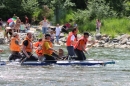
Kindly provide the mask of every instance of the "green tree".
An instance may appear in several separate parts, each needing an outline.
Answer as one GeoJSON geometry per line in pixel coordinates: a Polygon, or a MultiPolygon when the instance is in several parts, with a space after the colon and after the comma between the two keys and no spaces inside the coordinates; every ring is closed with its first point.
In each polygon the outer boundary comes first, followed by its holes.
{"type": "Polygon", "coordinates": [[[60,22],[59,21],[62,16],[64,16],[66,10],[70,8],[68,7],[71,7],[75,5],[74,3],[73,3],[69,0],[51,0],[51,2],[49,6],[53,9],[54,9],[56,20],[56,22],[60,22]],[[63,13],[64,13],[64,14],[63,15],[63,13]]]}
{"type": "MultiPolygon", "coordinates": [[[[71,0],[72,3],[75,3],[75,5],[74,9],[78,10],[76,9],[82,9],[82,10],[86,9],[88,0],[71,0]]],[[[72,9],[73,9],[73,8],[72,7],[72,9]]]]}
{"type": "Polygon", "coordinates": [[[38,5],[39,5],[37,0],[22,0],[22,4],[21,5],[25,12],[27,12],[31,14],[38,9],[38,5]]]}
{"type": "Polygon", "coordinates": [[[123,3],[124,10],[123,11],[123,15],[129,17],[130,11],[130,0],[125,0],[123,3]]]}
{"type": "Polygon", "coordinates": [[[103,0],[92,0],[94,1],[90,0],[88,2],[88,7],[87,5],[88,9],[87,12],[88,10],[88,17],[91,19],[99,18],[99,19],[103,18],[114,17],[116,16],[116,12],[113,11],[110,7],[108,3],[107,3],[103,0]]]}
{"type": "Polygon", "coordinates": [[[124,1],[128,1],[130,0],[105,0],[114,11],[116,11],[117,15],[119,16],[123,16],[124,4],[123,6],[124,2],[124,1]]]}

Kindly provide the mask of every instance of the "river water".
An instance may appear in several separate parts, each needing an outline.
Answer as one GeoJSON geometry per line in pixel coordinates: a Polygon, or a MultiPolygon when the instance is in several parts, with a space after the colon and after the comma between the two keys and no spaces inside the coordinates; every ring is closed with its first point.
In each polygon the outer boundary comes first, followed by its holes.
{"type": "MultiPolygon", "coordinates": [[[[128,49],[123,49],[105,48],[93,48],[89,50],[89,55],[85,55],[90,59],[111,60],[113,60],[117,63],[105,66],[55,66],[57,65],[49,66],[26,66],[14,65],[10,65],[0,66],[0,86],[130,86],[130,50],[128,49]]],[[[7,58],[9,54],[8,46],[4,45],[0,45],[0,48],[4,49],[5,51],[2,53],[0,55],[2,59],[3,60],[7,60],[7,58]]]]}

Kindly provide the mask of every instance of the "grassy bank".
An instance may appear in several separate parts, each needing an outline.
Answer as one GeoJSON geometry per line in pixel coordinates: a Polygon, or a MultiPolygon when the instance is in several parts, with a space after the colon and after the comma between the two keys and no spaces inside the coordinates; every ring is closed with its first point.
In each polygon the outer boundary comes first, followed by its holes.
{"type": "MultiPolygon", "coordinates": [[[[130,34],[130,19],[126,18],[119,18],[121,19],[115,18],[108,18],[110,19],[105,19],[101,20],[102,25],[101,29],[101,33],[104,34],[105,34],[109,35],[113,37],[119,34],[126,34],[124,33],[130,34]]],[[[80,32],[88,31],[94,33],[95,33],[95,28],[96,28],[95,24],[96,26],[96,21],[95,20],[91,21],[89,21],[87,20],[86,22],[82,23],[79,24],[79,28],[80,32]]]]}

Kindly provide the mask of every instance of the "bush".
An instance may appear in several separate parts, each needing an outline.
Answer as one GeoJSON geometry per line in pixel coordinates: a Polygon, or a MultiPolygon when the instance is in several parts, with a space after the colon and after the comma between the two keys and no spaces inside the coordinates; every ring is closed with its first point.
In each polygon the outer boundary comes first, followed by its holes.
{"type": "Polygon", "coordinates": [[[106,19],[102,20],[103,24],[104,24],[101,28],[101,32],[107,34],[111,35],[115,35],[127,33],[130,34],[130,20],[127,18],[119,18],[121,19],[115,18],[108,18],[110,19],[106,19]]]}

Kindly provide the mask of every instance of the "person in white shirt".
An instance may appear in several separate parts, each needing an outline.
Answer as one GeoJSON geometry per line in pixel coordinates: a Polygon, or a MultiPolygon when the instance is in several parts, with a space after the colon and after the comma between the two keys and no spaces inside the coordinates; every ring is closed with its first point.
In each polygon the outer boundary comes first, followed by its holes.
{"type": "Polygon", "coordinates": [[[59,41],[61,31],[61,27],[60,29],[59,25],[58,23],[55,30],[56,34],[56,40],[57,44],[60,44],[59,41]]]}
{"type": "Polygon", "coordinates": [[[55,35],[53,30],[50,31],[51,39],[51,41],[54,45],[54,41],[55,35]]]}
{"type": "Polygon", "coordinates": [[[73,28],[71,32],[69,32],[66,43],[68,54],[68,56],[75,56],[74,47],[77,41],[77,38],[78,28],[73,28]]]}

